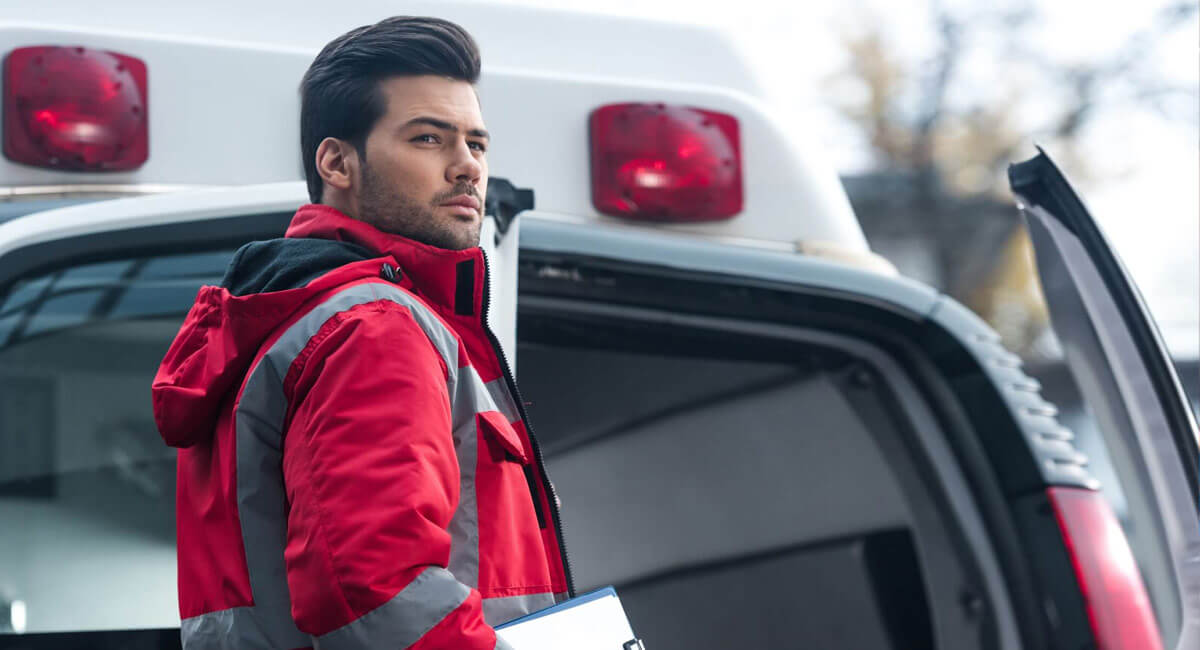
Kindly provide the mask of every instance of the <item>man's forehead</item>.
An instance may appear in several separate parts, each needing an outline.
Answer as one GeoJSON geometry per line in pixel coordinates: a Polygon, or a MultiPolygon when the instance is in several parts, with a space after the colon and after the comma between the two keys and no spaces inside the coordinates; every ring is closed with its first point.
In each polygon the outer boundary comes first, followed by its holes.
{"type": "Polygon", "coordinates": [[[450,124],[464,131],[484,128],[478,97],[473,86],[467,82],[443,77],[431,76],[390,77],[381,82],[381,87],[387,100],[387,116],[393,120],[403,123],[418,117],[431,117],[450,124]]]}

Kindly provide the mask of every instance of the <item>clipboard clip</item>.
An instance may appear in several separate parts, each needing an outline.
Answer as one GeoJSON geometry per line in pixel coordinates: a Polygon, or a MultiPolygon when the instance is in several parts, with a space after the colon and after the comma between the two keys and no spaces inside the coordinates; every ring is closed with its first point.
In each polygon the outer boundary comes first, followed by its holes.
{"type": "Polygon", "coordinates": [[[628,641],[623,644],[623,650],[646,650],[641,640],[635,638],[635,639],[628,641]]]}

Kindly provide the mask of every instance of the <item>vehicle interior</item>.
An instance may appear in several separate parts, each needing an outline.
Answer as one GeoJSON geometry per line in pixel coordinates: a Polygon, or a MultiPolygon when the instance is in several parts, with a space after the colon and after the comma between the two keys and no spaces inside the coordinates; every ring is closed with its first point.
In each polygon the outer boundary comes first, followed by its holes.
{"type": "Polygon", "coordinates": [[[526,342],[520,350],[524,394],[563,505],[564,531],[580,591],[613,583],[648,648],[793,647],[932,648],[932,630],[920,567],[909,525],[911,518],[894,472],[838,385],[838,356],[816,350],[794,364],[722,357],[721,340],[694,342],[693,356],[661,340],[664,348],[638,350],[556,346],[526,342]]]}
{"type": "Polygon", "coordinates": [[[929,489],[921,477],[902,426],[885,405],[889,372],[848,351],[837,337],[802,331],[753,334],[723,330],[714,323],[688,327],[680,317],[653,324],[650,314],[597,314],[584,305],[526,298],[518,323],[521,391],[562,503],[563,529],[579,592],[614,584],[646,647],[663,648],[880,648],[978,647],[985,635],[983,593],[972,621],[946,590],[979,583],[929,489]]]}

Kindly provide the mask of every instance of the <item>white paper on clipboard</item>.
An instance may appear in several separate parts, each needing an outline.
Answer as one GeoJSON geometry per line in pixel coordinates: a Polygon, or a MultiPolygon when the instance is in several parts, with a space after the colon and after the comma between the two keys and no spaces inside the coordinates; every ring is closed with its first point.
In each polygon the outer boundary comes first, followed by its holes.
{"type": "Polygon", "coordinates": [[[606,587],[539,611],[497,627],[497,635],[517,650],[545,650],[567,648],[578,650],[645,650],[638,640],[613,587],[606,587]]]}

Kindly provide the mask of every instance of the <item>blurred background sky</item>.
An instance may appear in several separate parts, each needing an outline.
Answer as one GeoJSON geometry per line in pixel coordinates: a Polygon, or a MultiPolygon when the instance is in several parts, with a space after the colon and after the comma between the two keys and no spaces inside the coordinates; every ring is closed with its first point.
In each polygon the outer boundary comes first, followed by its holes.
{"type": "Polygon", "coordinates": [[[1142,290],[1174,355],[1182,360],[1200,357],[1200,19],[1195,2],[1093,3],[1082,0],[971,2],[892,2],[861,0],[837,5],[753,0],[709,4],[685,0],[519,0],[519,4],[555,7],[713,25],[727,33],[747,55],[770,99],[813,143],[831,154],[873,248],[893,261],[905,273],[945,290],[988,319],[1010,346],[1032,360],[1057,354],[1030,262],[1028,243],[1006,186],[1005,165],[1034,155],[1034,143],[1043,144],[1080,190],[1142,290]]]}

